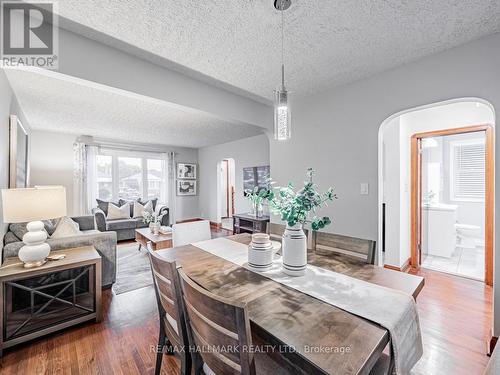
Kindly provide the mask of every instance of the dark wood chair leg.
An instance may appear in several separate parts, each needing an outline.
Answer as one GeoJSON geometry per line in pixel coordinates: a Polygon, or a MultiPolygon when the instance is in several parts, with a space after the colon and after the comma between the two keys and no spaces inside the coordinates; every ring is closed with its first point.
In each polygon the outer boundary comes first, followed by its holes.
{"type": "Polygon", "coordinates": [[[163,356],[163,351],[164,345],[166,341],[166,338],[163,326],[164,325],[160,324],[160,330],[158,343],[157,350],[157,354],[155,370],[155,375],[159,375],[160,374],[163,356]]]}
{"type": "Polygon", "coordinates": [[[205,375],[204,371],[203,370],[203,361],[199,353],[194,352],[193,354],[192,352],[193,363],[195,371],[195,375],[205,375]]]}
{"type": "Polygon", "coordinates": [[[174,348],[171,343],[168,339],[169,338],[165,338],[164,344],[165,345],[163,346],[167,348],[166,353],[168,355],[174,355],[175,353],[174,348]]]}
{"type": "Polygon", "coordinates": [[[185,351],[181,355],[181,374],[184,375],[191,375],[192,363],[192,361],[190,353],[185,351]]]}

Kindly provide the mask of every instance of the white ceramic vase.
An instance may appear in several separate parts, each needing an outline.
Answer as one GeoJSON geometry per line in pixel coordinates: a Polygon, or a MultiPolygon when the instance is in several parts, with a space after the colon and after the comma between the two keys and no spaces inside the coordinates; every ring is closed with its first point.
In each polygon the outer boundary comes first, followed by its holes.
{"type": "Polygon", "coordinates": [[[305,274],[307,263],[307,239],[301,223],[290,227],[287,223],[283,236],[282,245],[283,270],[287,275],[294,276],[301,276],[305,274]]]}
{"type": "Polygon", "coordinates": [[[252,235],[252,241],[249,246],[248,251],[248,264],[254,271],[262,272],[270,269],[272,265],[274,253],[274,248],[272,243],[269,238],[268,234],[261,233],[257,233],[252,235]]]}

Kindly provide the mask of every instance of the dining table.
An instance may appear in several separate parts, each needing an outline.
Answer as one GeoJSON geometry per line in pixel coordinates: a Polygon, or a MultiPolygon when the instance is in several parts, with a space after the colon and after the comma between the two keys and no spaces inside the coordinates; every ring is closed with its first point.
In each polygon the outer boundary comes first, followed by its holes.
{"type": "MultiPolygon", "coordinates": [[[[186,274],[202,287],[216,295],[246,304],[254,346],[273,350],[266,350],[286,373],[295,374],[339,374],[368,375],[390,341],[389,331],[381,326],[314,297],[275,281],[245,267],[241,266],[201,249],[193,244],[156,251],[160,255],[170,261],[176,261],[186,274]]],[[[320,255],[309,249],[308,254],[308,264],[339,273],[380,286],[404,292],[416,299],[424,285],[424,278],[366,263],[359,259],[341,255],[320,255]]],[[[239,234],[225,238],[246,245],[251,243],[251,234],[239,234]]],[[[391,301],[379,301],[384,304],[391,301]]]]}

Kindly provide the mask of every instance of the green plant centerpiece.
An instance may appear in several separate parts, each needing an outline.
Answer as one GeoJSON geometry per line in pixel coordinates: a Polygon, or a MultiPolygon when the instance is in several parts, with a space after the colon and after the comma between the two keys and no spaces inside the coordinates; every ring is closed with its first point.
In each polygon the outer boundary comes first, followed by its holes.
{"type": "Polygon", "coordinates": [[[300,276],[305,274],[307,263],[307,239],[303,230],[303,225],[310,222],[312,231],[320,230],[331,223],[330,217],[325,216],[321,217],[315,216],[316,211],[325,206],[331,201],[338,198],[332,187],[328,188],[325,192],[321,193],[318,191],[318,187],[313,181],[315,172],[311,167],[307,171],[308,179],[300,190],[294,191],[294,186],[291,182],[285,187],[277,187],[272,190],[268,190],[266,196],[269,202],[269,208],[272,213],[280,215],[282,220],[286,222],[286,227],[283,237],[282,245],[283,263],[283,269],[286,274],[293,276],[300,276]],[[310,214],[314,215],[309,221],[310,214]]]}
{"type": "Polygon", "coordinates": [[[245,189],[244,191],[245,195],[250,202],[252,209],[252,214],[260,218],[263,214],[263,205],[262,205],[265,200],[269,200],[270,194],[272,194],[272,190],[256,186],[252,189],[245,189]]]}

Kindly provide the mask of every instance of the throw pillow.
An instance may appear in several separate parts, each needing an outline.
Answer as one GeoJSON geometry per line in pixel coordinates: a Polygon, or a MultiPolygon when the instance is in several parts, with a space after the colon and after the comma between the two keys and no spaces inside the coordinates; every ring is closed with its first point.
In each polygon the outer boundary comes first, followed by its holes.
{"type": "Polygon", "coordinates": [[[149,201],[151,201],[153,210],[154,211],[156,210],[156,206],[157,204],[158,198],[156,198],[148,200],[143,200],[139,198],[137,201],[143,205],[144,205],[149,201]]]}
{"type": "Polygon", "coordinates": [[[49,238],[54,239],[68,237],[77,235],[81,235],[82,233],[79,228],[79,224],[74,221],[69,217],[65,216],[60,219],[54,232],[49,238]]]}
{"type": "Polygon", "coordinates": [[[123,204],[100,200],[101,199],[96,199],[97,204],[99,209],[101,209],[107,217],[108,213],[108,208],[110,203],[111,203],[117,206],[122,206],[123,204]]]}
{"type": "MultiPolygon", "coordinates": [[[[28,223],[11,223],[9,226],[9,231],[13,233],[20,241],[23,237],[28,231],[26,227],[28,223]]],[[[56,225],[55,224],[56,221],[50,220],[43,220],[44,228],[48,235],[52,235],[55,230],[56,225]]]]}
{"type": "Polygon", "coordinates": [[[27,229],[26,227],[27,223],[13,223],[9,225],[9,230],[20,240],[22,240],[23,236],[27,233],[27,229]]]}
{"type": "Polygon", "coordinates": [[[56,226],[57,220],[43,220],[45,230],[48,234],[50,236],[53,234],[56,228],[56,226]]]}
{"type": "Polygon", "coordinates": [[[135,201],[133,205],[133,218],[142,218],[144,212],[148,212],[153,213],[153,206],[151,201],[149,201],[144,205],[139,202],[135,201]]]}
{"type": "Polygon", "coordinates": [[[126,219],[130,219],[130,208],[129,204],[126,204],[120,207],[110,202],[108,208],[108,213],[106,218],[109,220],[126,219]]]}
{"type": "Polygon", "coordinates": [[[96,199],[97,204],[98,208],[102,210],[103,211],[105,215],[107,215],[109,202],[98,199],[96,199]]]}
{"type": "Polygon", "coordinates": [[[118,204],[119,207],[121,207],[126,204],[127,204],[130,209],[130,217],[132,217],[134,216],[134,212],[133,210],[134,204],[133,206],[134,201],[127,201],[123,199],[119,199],[118,204]]]}
{"type": "Polygon", "coordinates": [[[17,238],[14,234],[14,233],[9,231],[9,232],[6,233],[4,237],[4,245],[7,245],[11,243],[19,242],[22,239],[17,238]]]}

